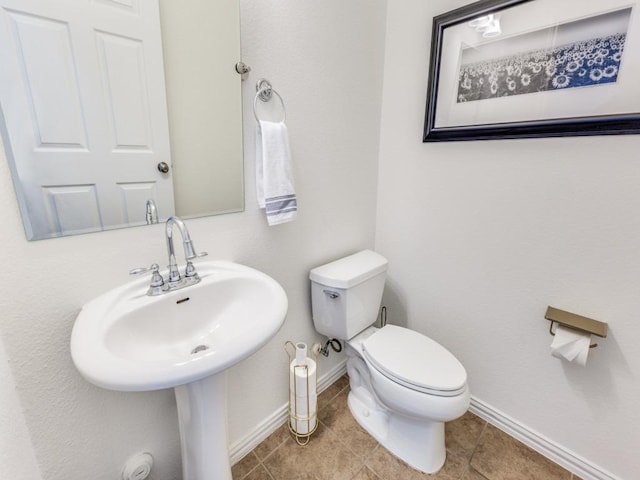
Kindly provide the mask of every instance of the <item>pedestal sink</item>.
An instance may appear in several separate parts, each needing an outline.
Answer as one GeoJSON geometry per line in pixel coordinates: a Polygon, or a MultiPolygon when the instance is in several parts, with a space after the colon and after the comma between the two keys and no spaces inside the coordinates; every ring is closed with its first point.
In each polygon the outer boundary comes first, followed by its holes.
{"type": "Polygon", "coordinates": [[[183,480],[231,479],[226,424],[226,393],[225,370],[257,351],[278,331],[284,321],[288,304],[286,294],[276,281],[257,270],[231,262],[216,261],[197,264],[201,280],[198,284],[157,296],[147,296],[148,279],[137,280],[99,296],[85,305],[76,320],[71,337],[71,351],[74,364],[86,380],[102,388],[121,391],[146,391],[175,387],[182,449],[183,480]]]}

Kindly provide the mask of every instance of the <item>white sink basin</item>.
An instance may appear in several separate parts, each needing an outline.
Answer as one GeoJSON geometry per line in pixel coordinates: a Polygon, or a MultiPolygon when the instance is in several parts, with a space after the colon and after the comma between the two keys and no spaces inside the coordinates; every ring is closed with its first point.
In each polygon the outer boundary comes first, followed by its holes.
{"type": "Polygon", "coordinates": [[[71,337],[71,353],[77,369],[91,383],[107,389],[125,391],[144,391],[175,387],[196,381],[218,373],[256,352],[276,333],[283,323],[288,307],[287,297],[281,286],[270,277],[254,269],[230,262],[217,261],[197,263],[197,269],[202,280],[198,284],[158,296],[146,296],[146,292],[150,278],[146,277],[129,283],[104,294],[85,305],[76,320],[71,337]]]}

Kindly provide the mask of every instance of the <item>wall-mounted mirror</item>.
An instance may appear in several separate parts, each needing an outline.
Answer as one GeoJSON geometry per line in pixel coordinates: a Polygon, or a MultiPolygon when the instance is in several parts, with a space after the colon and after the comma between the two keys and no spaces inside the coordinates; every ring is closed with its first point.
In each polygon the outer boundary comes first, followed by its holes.
{"type": "Polygon", "coordinates": [[[239,9],[237,0],[229,2],[157,0],[68,0],[62,3],[45,0],[0,0],[0,126],[28,239],[40,239],[152,223],[176,214],[184,218],[241,211],[244,207],[240,77],[233,67],[240,60],[239,9]]]}

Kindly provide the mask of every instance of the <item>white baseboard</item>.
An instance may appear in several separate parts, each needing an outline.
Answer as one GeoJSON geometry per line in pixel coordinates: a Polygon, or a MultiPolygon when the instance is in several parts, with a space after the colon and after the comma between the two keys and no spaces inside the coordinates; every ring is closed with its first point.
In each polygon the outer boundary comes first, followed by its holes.
{"type": "Polygon", "coordinates": [[[608,472],[543,436],[478,399],[472,396],[470,411],[544,456],[585,480],[623,480],[608,472]]]}
{"type": "MultiPolygon", "coordinates": [[[[286,403],[254,428],[254,430],[238,441],[230,445],[230,460],[232,465],[236,463],[260,444],[260,443],[281,426],[287,422],[288,418],[288,403],[286,403]]],[[[320,393],[330,386],[343,375],[346,373],[346,358],[330,371],[321,376],[317,380],[317,391],[320,393]]]]}

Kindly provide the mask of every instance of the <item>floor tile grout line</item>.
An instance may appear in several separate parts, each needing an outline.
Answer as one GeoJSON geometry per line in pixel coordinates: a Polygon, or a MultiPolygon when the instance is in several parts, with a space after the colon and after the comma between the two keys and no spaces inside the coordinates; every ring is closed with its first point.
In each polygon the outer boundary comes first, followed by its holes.
{"type": "Polygon", "coordinates": [[[275,480],[275,479],[268,467],[259,459],[259,466],[263,466],[262,467],[266,472],[268,476],[271,480],[275,480]]]}
{"type": "MultiPolygon", "coordinates": [[[[330,427],[323,422],[324,421],[318,420],[323,426],[325,428],[331,432],[337,437],[339,443],[345,448],[355,457],[360,457],[353,450],[350,446],[346,444],[340,439],[340,435],[330,427]]],[[[380,445],[376,440],[376,446],[369,452],[361,458],[362,460],[363,466],[366,466],[366,462],[378,447],[380,445]]]]}
{"type": "Polygon", "coordinates": [[[287,438],[281,442],[275,447],[266,455],[265,455],[264,459],[260,458],[257,454],[256,456],[258,457],[259,461],[264,462],[268,460],[276,451],[288,441],[289,437],[288,435],[287,438]]]}
{"type": "Polygon", "coordinates": [[[287,442],[289,438],[293,438],[293,437],[289,429],[289,418],[288,420],[277,429],[283,428],[287,428],[287,434],[285,438],[273,448],[263,457],[262,459],[260,455],[256,454],[256,456],[259,460],[263,462],[269,459],[269,457],[285,443],[287,442]]]}
{"type": "MultiPolygon", "coordinates": [[[[320,415],[318,414],[319,421],[324,427],[335,435],[340,443],[342,445],[356,457],[360,457],[353,450],[350,446],[346,444],[341,441],[339,433],[334,430],[333,428],[328,425],[322,420],[319,419],[320,415]]],[[[374,448],[361,458],[364,467],[367,467],[366,462],[373,454],[376,451],[380,444],[376,440],[376,445],[374,448]]],[[[349,389],[350,385],[348,384],[336,394],[327,404],[324,408],[328,408],[332,402],[338,398],[344,391],[349,389]]],[[[347,411],[349,408],[347,405],[347,411]]],[[[374,471],[369,468],[369,470],[374,471]]]]}
{"type": "MultiPolygon", "coordinates": [[[[376,442],[376,446],[365,456],[364,461],[365,466],[367,466],[368,468],[367,462],[372,458],[374,454],[381,446],[379,442],[376,442]]],[[[369,467],[369,469],[373,472],[377,474],[373,469],[369,467]]]]}
{"type": "Polygon", "coordinates": [[[381,477],[374,471],[365,464],[362,468],[357,471],[351,478],[351,480],[355,479],[362,471],[367,470],[374,476],[374,479],[381,480],[382,480],[382,477],[381,477]]]}
{"type": "Polygon", "coordinates": [[[479,476],[483,478],[481,479],[491,480],[491,479],[471,466],[470,462],[468,465],[468,470],[472,470],[479,476]]]}
{"type": "Polygon", "coordinates": [[[368,466],[366,464],[364,468],[368,469],[374,476],[377,479],[381,480],[383,478],[380,475],[368,466]]]}
{"type": "Polygon", "coordinates": [[[378,441],[377,446],[372,449],[372,450],[366,458],[364,462],[365,467],[369,468],[372,472],[376,474],[376,476],[380,477],[376,471],[368,465],[368,461],[372,458],[375,452],[380,448],[383,448],[378,441]]]}
{"type": "Polygon", "coordinates": [[[472,452],[468,459],[468,463],[470,468],[472,468],[471,464],[474,456],[480,444],[482,437],[484,434],[489,425],[487,421],[485,419],[484,424],[484,425],[480,433],[477,438],[472,452]]]}
{"type": "Polygon", "coordinates": [[[333,396],[326,400],[325,405],[325,406],[318,409],[318,413],[329,405],[334,400],[346,389],[349,387],[349,384],[348,384],[344,387],[333,396]]]}
{"type": "MultiPolygon", "coordinates": [[[[262,465],[265,468],[257,453],[252,450],[249,454],[253,454],[253,455],[256,459],[258,462],[256,465],[241,477],[240,478],[239,480],[243,480],[243,479],[248,477],[254,470],[262,465]]],[[[246,456],[239,461],[241,461],[245,459],[248,455],[244,455],[246,456]]]]}
{"type": "Polygon", "coordinates": [[[232,471],[234,467],[251,455],[255,457],[258,462],[258,464],[257,464],[247,472],[238,479],[238,480],[242,480],[245,478],[259,466],[260,461],[256,453],[252,450],[246,455],[237,462],[236,464],[232,465],[232,471]]]}

